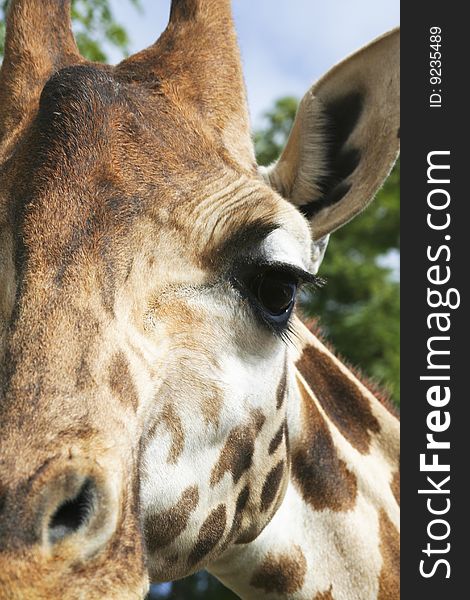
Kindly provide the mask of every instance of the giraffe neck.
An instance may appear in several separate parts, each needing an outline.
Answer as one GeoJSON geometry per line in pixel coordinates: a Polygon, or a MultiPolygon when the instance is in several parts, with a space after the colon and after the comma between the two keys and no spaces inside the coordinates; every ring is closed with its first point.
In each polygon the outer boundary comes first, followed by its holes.
{"type": "Polygon", "coordinates": [[[209,569],[242,598],[286,598],[298,600],[382,600],[398,597],[398,534],[399,518],[398,495],[399,426],[397,418],[302,324],[300,328],[301,347],[290,376],[290,391],[287,401],[287,416],[290,450],[290,475],[285,497],[275,516],[257,539],[250,543],[233,546],[209,569]]]}

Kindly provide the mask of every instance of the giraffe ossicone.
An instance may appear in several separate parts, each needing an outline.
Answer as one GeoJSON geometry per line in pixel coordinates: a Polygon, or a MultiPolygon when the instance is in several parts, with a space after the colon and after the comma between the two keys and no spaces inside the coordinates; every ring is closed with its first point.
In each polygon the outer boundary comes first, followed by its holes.
{"type": "Polygon", "coordinates": [[[0,597],[14,600],[144,598],[150,581],[174,580],[206,567],[242,598],[313,600],[398,600],[398,489],[399,425],[396,416],[295,316],[295,296],[300,284],[314,282],[330,234],[366,207],[393,166],[398,150],[399,102],[399,32],[391,31],[333,68],[303,98],[285,150],[274,166],[261,171],[255,162],[239,56],[229,0],[172,0],[169,26],[154,45],[113,67],[86,62],[79,54],[70,29],[70,0],[12,0],[9,8],[4,60],[0,72],[0,597]]]}

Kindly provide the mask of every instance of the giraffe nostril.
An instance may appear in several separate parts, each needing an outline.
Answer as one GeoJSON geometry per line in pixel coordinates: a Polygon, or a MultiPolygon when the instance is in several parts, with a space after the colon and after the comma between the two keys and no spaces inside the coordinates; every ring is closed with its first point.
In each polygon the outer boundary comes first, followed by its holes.
{"type": "Polygon", "coordinates": [[[87,478],[83,483],[77,494],[73,497],[67,499],[61,503],[51,517],[48,528],[49,541],[53,544],[65,538],[74,533],[88,523],[95,510],[97,494],[95,485],[92,479],[87,478]]]}

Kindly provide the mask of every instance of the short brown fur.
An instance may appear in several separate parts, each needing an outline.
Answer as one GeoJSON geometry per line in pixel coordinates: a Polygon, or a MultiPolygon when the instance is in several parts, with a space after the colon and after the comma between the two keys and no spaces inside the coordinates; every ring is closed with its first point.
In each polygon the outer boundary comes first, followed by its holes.
{"type": "Polygon", "coordinates": [[[288,554],[282,555],[268,555],[264,563],[256,570],[251,579],[251,584],[254,588],[263,590],[266,593],[275,593],[282,596],[294,593],[302,587],[307,568],[307,563],[300,547],[295,547],[288,554]]]}
{"type": "MultiPolygon", "coordinates": [[[[240,61],[229,0],[172,0],[169,25],[156,43],[114,67],[86,62],[79,54],[70,29],[70,0],[11,0],[0,81],[0,595],[13,599],[144,598],[151,577],[155,580],[182,577],[199,568],[238,565],[230,553],[248,557],[234,583],[225,570],[220,576],[235,588],[241,579],[248,597],[294,594],[308,600],[320,589],[307,571],[314,522],[330,514],[339,549],[353,542],[384,557],[379,590],[385,600],[396,596],[396,542],[391,517],[397,518],[389,487],[395,492],[397,425],[351,375],[317,346],[291,318],[299,343],[299,368],[311,389],[299,391],[294,365],[295,344],[287,347],[250,296],[245,267],[289,255],[287,268],[317,269],[325,246],[324,237],[363,208],[387,174],[396,155],[398,34],[392,32],[342,63],[311,89],[302,102],[286,149],[275,167],[262,174],[255,162],[240,61]],[[391,480],[364,500],[375,510],[383,510],[380,550],[368,524],[357,519],[359,487],[353,467],[360,459],[374,461],[391,480]],[[281,526],[285,545],[280,549],[277,516],[288,513],[292,501],[296,510],[289,519],[302,518],[301,538],[286,539],[300,528],[281,526]],[[322,122],[335,124],[339,157],[325,157],[328,137],[311,129],[322,122]],[[320,198],[318,177],[332,187],[320,198]],[[336,525],[351,517],[354,529],[336,525]],[[334,442],[341,439],[342,457],[334,442]]],[[[355,567],[343,553],[334,551],[334,558],[355,567]]]]}

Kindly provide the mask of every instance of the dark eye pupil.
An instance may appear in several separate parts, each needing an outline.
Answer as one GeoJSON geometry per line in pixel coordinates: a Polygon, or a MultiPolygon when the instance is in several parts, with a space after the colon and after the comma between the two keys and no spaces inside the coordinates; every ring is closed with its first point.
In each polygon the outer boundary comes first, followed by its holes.
{"type": "Polygon", "coordinates": [[[259,276],[257,280],[256,294],[259,301],[267,311],[274,315],[279,315],[289,310],[294,302],[297,284],[287,274],[271,272],[267,272],[259,276]]]}

